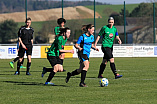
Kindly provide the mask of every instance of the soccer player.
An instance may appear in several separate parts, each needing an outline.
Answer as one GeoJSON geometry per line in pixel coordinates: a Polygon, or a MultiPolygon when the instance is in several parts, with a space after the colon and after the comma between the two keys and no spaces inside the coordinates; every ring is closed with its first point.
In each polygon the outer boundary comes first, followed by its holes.
{"type": "Polygon", "coordinates": [[[54,32],[56,36],[59,35],[60,31],[60,28],[66,28],[64,26],[66,22],[67,21],[63,18],[60,18],[57,20],[58,26],[55,27],[54,32]]]}
{"type": "Polygon", "coordinates": [[[112,55],[113,49],[113,43],[115,36],[116,38],[117,39],[119,44],[121,44],[122,43],[117,31],[116,27],[114,25],[114,19],[113,17],[109,17],[108,21],[108,25],[102,27],[95,42],[95,48],[97,44],[97,43],[102,35],[103,38],[102,43],[102,48],[101,46],[102,51],[104,54],[104,56],[102,62],[100,66],[99,75],[98,73],[98,78],[103,78],[103,76],[102,75],[106,67],[107,62],[110,61],[110,67],[115,77],[115,79],[120,78],[123,76],[121,75],[120,75],[117,73],[114,61],[113,54],[112,55]]]}
{"type": "MultiPolygon", "coordinates": [[[[67,21],[63,18],[60,18],[57,20],[58,26],[56,26],[54,30],[56,37],[59,35],[60,31],[60,29],[65,28],[64,26],[66,22],[67,21]]],[[[59,57],[62,63],[63,66],[63,62],[65,55],[65,54],[61,52],[60,53],[59,57]]],[[[63,71],[67,71],[65,70],[63,69],[63,71]]]]}
{"type": "Polygon", "coordinates": [[[60,33],[59,34],[55,39],[55,41],[54,41],[49,49],[49,51],[47,53],[47,58],[50,63],[52,67],[53,68],[49,68],[43,67],[42,78],[46,72],[50,72],[50,73],[45,83],[45,85],[54,85],[54,83],[50,82],[56,73],[57,72],[61,72],[63,71],[63,67],[62,62],[59,57],[59,53],[61,52],[64,53],[62,52],[67,53],[74,53],[74,52],[73,48],[72,50],[64,50],[64,46],[67,40],[70,36],[70,32],[71,32],[69,28],[68,27],[60,29],[60,33]]]}
{"type": "MultiPolygon", "coordinates": [[[[19,61],[19,56],[17,56],[13,61],[9,62],[10,67],[13,68],[14,68],[14,64],[18,59],[19,61]]],[[[27,68],[23,66],[24,59],[23,57],[23,60],[22,60],[20,68],[27,68]]],[[[19,51],[19,46],[20,44],[18,40],[17,45],[17,51],[19,51]]]]}
{"type": "Polygon", "coordinates": [[[90,24],[86,25],[84,25],[82,29],[83,31],[84,29],[85,33],[81,35],[75,45],[75,48],[78,49],[78,57],[80,60],[80,65],[79,69],[77,69],[71,72],[72,73],[68,72],[67,75],[66,79],[65,80],[67,84],[71,76],[73,76],[77,75],[81,73],[81,80],[79,86],[82,87],[89,87],[84,83],[86,76],[86,74],[89,68],[89,60],[90,50],[91,48],[97,51],[99,51],[98,49],[94,47],[92,43],[94,42],[94,35],[93,37],[94,29],[94,25],[90,24]]]}
{"type": "Polygon", "coordinates": [[[26,24],[26,25],[20,28],[18,34],[20,44],[19,48],[18,57],[19,55],[19,60],[17,64],[17,70],[14,75],[19,75],[20,73],[20,66],[24,57],[25,52],[26,50],[27,60],[27,68],[26,75],[31,75],[29,71],[30,69],[31,63],[31,59],[33,44],[33,35],[34,31],[32,27],[30,27],[31,25],[31,18],[27,18],[25,22],[26,24]]]}

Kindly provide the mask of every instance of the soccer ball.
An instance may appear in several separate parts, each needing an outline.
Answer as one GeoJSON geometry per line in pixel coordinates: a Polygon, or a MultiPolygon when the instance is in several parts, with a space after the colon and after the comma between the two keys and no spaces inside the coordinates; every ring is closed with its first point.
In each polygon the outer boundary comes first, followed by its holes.
{"type": "Polygon", "coordinates": [[[99,82],[101,87],[105,87],[103,86],[107,87],[109,82],[107,78],[102,78],[102,80],[101,78],[99,82]]]}

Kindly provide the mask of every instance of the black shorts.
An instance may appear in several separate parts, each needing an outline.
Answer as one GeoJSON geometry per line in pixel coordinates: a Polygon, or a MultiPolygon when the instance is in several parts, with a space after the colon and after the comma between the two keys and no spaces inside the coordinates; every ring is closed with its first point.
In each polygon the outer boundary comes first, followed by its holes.
{"type": "Polygon", "coordinates": [[[85,54],[83,54],[83,51],[78,51],[78,58],[80,59],[80,63],[85,62],[83,61],[89,60],[88,56],[85,54]]]}
{"type": "Polygon", "coordinates": [[[29,56],[27,55],[32,55],[32,45],[26,45],[27,50],[22,47],[22,45],[20,45],[18,55],[21,59],[24,55],[26,50],[26,55],[29,56]]]}
{"type": "Polygon", "coordinates": [[[105,47],[101,47],[102,51],[104,54],[104,55],[103,59],[107,59],[109,62],[109,59],[113,58],[113,53],[112,55],[113,49],[114,48],[105,47]]]}
{"type": "Polygon", "coordinates": [[[61,64],[62,66],[62,62],[58,56],[51,56],[47,55],[47,58],[53,68],[56,64],[61,64]]]}

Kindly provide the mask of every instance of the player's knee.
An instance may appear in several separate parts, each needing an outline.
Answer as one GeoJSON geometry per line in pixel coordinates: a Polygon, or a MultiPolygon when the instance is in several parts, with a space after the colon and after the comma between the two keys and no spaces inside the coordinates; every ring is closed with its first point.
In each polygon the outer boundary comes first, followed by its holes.
{"type": "Polygon", "coordinates": [[[110,61],[112,63],[114,63],[114,58],[111,58],[110,61]]]}

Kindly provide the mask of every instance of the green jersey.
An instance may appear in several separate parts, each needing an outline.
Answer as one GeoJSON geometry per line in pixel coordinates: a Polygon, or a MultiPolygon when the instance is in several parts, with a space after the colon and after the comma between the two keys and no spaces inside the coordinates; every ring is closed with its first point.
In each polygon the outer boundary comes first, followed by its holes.
{"type": "Polygon", "coordinates": [[[65,44],[67,40],[67,38],[65,39],[64,40],[63,36],[59,36],[55,38],[55,41],[54,41],[49,49],[50,50],[46,53],[50,56],[59,56],[59,51],[60,49],[64,49],[65,44]]]}
{"type": "Polygon", "coordinates": [[[118,33],[116,27],[114,26],[111,28],[108,27],[108,25],[104,26],[103,26],[100,31],[98,35],[101,36],[103,36],[102,45],[102,47],[107,47],[111,48],[113,45],[113,43],[115,36],[118,36],[118,33]]]}
{"type": "Polygon", "coordinates": [[[58,35],[60,31],[60,27],[58,26],[56,27],[55,27],[54,31],[55,35],[58,35]]]}

